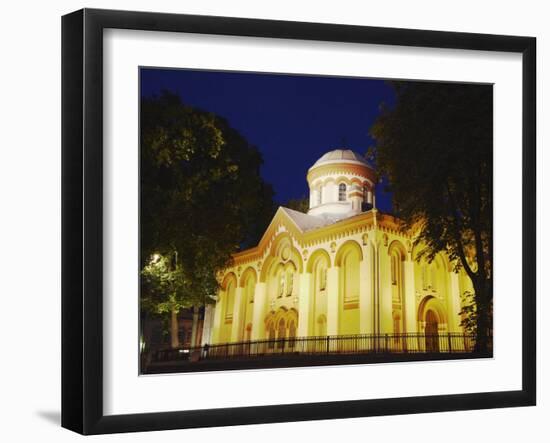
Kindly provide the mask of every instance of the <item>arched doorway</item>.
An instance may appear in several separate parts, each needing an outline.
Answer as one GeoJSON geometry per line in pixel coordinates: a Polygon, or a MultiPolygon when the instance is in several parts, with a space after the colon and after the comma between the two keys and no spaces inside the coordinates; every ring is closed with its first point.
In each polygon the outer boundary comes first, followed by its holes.
{"type": "Polygon", "coordinates": [[[426,313],[425,338],[426,342],[426,352],[439,352],[439,338],[438,333],[439,323],[437,315],[433,310],[428,310],[426,313]]]}
{"type": "Polygon", "coordinates": [[[268,346],[269,350],[274,348],[275,334],[275,329],[274,320],[269,320],[266,328],[267,332],[268,346]]]}
{"type": "Polygon", "coordinates": [[[294,348],[295,344],[296,332],[296,326],[294,320],[290,320],[289,327],[289,332],[288,334],[289,342],[288,344],[289,348],[294,348]]]}
{"type": "MultiPolygon", "coordinates": [[[[419,323],[418,330],[424,333],[424,337],[419,339],[419,343],[421,347],[423,342],[425,352],[431,352],[435,353],[440,352],[441,348],[440,342],[440,332],[444,334],[447,332],[447,318],[444,305],[441,300],[433,296],[426,296],[421,302],[419,307],[418,318],[419,323]]],[[[444,340],[441,344],[445,345],[444,340]]]]}
{"type": "Polygon", "coordinates": [[[277,335],[278,343],[278,348],[283,348],[284,346],[284,341],[286,337],[286,328],[285,319],[281,318],[278,324],[278,331],[277,335]]]}

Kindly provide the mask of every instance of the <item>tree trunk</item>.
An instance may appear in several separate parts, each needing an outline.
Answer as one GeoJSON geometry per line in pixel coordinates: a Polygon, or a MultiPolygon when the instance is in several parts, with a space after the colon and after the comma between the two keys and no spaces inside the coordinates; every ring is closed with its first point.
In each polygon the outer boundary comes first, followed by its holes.
{"type": "Polygon", "coordinates": [[[141,364],[142,364],[141,371],[145,372],[151,361],[153,349],[152,348],[152,334],[151,317],[149,313],[146,311],[143,317],[142,332],[142,337],[144,344],[144,348],[142,353],[141,364]]]}
{"type": "Polygon", "coordinates": [[[489,317],[489,309],[487,285],[487,281],[479,281],[474,284],[476,308],[476,339],[475,352],[488,352],[489,317]]]}
{"type": "Polygon", "coordinates": [[[196,346],[197,331],[198,327],[199,313],[199,308],[196,306],[193,307],[192,329],[191,345],[192,347],[196,346]]]}
{"type": "Polygon", "coordinates": [[[171,348],[177,348],[179,347],[179,343],[178,330],[179,332],[178,318],[177,316],[178,312],[175,308],[171,312],[171,348]]]}

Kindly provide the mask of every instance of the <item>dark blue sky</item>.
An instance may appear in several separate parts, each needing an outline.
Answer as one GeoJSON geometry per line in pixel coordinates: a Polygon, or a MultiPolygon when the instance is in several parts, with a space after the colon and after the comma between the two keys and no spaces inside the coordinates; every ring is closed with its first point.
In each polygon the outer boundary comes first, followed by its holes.
{"type": "MultiPolygon", "coordinates": [[[[262,173],[264,179],[273,185],[276,193],[275,198],[278,203],[284,203],[290,199],[308,195],[306,176],[308,168],[327,151],[344,146],[363,155],[374,142],[367,132],[377,116],[381,102],[393,103],[394,97],[391,87],[382,80],[355,78],[308,76],[150,68],[141,68],[141,95],[146,96],[157,95],[166,90],[177,93],[185,103],[222,116],[251,143],[257,146],[264,158],[262,173]]],[[[381,210],[390,211],[390,200],[378,189],[377,194],[377,203],[381,210]]]]}

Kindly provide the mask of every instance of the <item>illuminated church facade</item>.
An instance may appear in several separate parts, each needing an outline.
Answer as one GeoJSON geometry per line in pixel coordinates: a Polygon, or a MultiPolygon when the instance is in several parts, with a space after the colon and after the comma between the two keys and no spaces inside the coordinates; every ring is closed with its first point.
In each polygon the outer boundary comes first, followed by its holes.
{"type": "Polygon", "coordinates": [[[388,334],[419,333],[428,334],[461,333],[461,293],[473,292],[470,280],[463,271],[456,272],[446,255],[440,254],[430,263],[415,260],[414,233],[401,231],[398,218],[377,211],[374,190],[377,179],[375,171],[361,155],[345,148],[327,152],[308,171],[307,176],[310,192],[308,214],[283,207],[279,208],[257,246],[234,254],[231,266],[219,273],[220,288],[215,305],[208,313],[202,342],[212,344],[268,340],[365,334],[381,335],[388,334]]]}

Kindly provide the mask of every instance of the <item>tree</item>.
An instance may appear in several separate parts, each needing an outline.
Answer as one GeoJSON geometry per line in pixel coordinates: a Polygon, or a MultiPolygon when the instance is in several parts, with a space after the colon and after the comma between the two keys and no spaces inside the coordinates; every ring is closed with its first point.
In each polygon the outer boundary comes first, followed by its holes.
{"type": "MultiPolygon", "coordinates": [[[[262,160],[259,150],[250,144],[221,117],[185,105],[178,96],[165,92],[159,97],[141,98],[140,181],[141,185],[140,238],[142,277],[141,281],[142,305],[146,312],[156,314],[170,311],[174,321],[180,308],[210,303],[218,288],[216,272],[229,264],[231,255],[243,245],[256,241],[268,222],[273,209],[273,192],[271,186],[264,182],[259,173],[262,160]]],[[[178,343],[173,337],[172,344],[178,343]]]]}
{"type": "Polygon", "coordinates": [[[307,213],[309,209],[309,199],[305,196],[301,196],[303,197],[291,199],[285,204],[283,206],[303,213],[307,213]]]}
{"type": "MultiPolygon", "coordinates": [[[[155,253],[144,267],[141,273],[141,307],[142,311],[148,314],[163,316],[169,313],[170,317],[170,330],[171,346],[174,348],[179,347],[177,315],[180,309],[188,307],[200,301],[195,300],[185,294],[185,284],[186,280],[182,268],[173,257],[163,256],[155,253]]],[[[144,341],[149,342],[149,337],[144,341]]]]}
{"type": "Polygon", "coordinates": [[[380,114],[370,132],[376,142],[376,161],[380,172],[387,175],[396,215],[404,220],[404,227],[415,229],[418,233],[415,242],[425,246],[417,258],[426,257],[430,262],[440,251],[447,253],[457,269],[462,267],[473,283],[475,308],[471,306],[463,312],[475,320],[476,350],[487,351],[488,338],[492,333],[492,222],[493,134],[492,87],[484,85],[448,84],[430,82],[392,82],[396,96],[395,106],[383,106],[380,114]]]}

